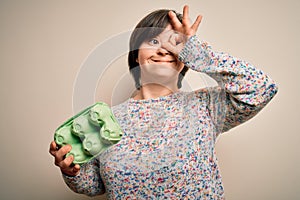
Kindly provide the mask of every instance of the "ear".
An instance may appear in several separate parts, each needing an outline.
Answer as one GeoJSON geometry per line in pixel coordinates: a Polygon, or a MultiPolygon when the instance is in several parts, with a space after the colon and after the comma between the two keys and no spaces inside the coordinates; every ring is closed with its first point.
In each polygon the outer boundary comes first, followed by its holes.
{"type": "Polygon", "coordinates": [[[135,61],[138,63],[139,63],[138,59],[137,57],[135,61]]]}

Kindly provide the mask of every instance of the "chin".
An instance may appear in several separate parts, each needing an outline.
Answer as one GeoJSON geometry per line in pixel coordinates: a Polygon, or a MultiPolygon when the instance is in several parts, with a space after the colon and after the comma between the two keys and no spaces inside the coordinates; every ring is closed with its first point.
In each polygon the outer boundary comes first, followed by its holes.
{"type": "Polygon", "coordinates": [[[143,66],[141,70],[141,76],[143,80],[144,83],[153,83],[161,85],[169,85],[174,83],[178,84],[177,83],[179,72],[169,65],[146,65],[148,66],[143,66]]]}
{"type": "Polygon", "coordinates": [[[178,77],[179,73],[176,69],[176,66],[169,64],[152,64],[150,65],[142,66],[141,70],[144,75],[150,78],[153,77],[159,77],[169,79],[172,77],[178,77]]]}

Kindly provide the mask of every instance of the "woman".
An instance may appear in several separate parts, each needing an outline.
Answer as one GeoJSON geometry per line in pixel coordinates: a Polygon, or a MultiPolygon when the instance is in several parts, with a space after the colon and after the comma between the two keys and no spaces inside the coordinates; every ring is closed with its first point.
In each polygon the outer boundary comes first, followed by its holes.
{"type": "Polygon", "coordinates": [[[72,149],[68,144],[57,151],[55,141],[50,144],[50,152],[55,158],[55,163],[61,169],[65,182],[73,191],[91,196],[106,193],[110,199],[224,199],[224,191],[215,152],[215,141],[220,134],[246,121],[255,115],[270,101],[277,91],[277,87],[270,77],[246,62],[233,57],[227,54],[214,52],[208,44],[198,40],[196,33],[202,17],[198,16],[194,23],[190,23],[188,13],[188,6],[184,6],[183,15],[170,10],[159,10],[151,13],[141,20],[133,32],[130,41],[130,52],[128,56],[129,67],[136,83],[137,91],[133,97],[123,103],[112,108],[114,114],[123,129],[124,134],[120,142],[110,148],[88,163],[81,166],[71,164],[73,160],[72,156],[64,158],[65,154],[72,149]],[[216,79],[220,83],[218,87],[206,88],[191,92],[185,92],[179,91],[182,79],[188,69],[206,73],[216,79]]]}

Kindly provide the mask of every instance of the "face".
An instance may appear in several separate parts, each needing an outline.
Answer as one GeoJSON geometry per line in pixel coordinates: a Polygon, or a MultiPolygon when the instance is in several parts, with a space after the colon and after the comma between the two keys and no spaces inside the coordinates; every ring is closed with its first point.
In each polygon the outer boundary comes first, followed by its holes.
{"type": "Polygon", "coordinates": [[[164,47],[165,43],[169,42],[175,32],[169,24],[164,30],[164,31],[157,36],[148,40],[144,41],[141,45],[139,49],[137,61],[139,63],[141,70],[141,78],[142,82],[154,82],[163,83],[172,81],[177,85],[178,76],[180,72],[183,68],[184,64],[179,61],[175,55],[174,55],[164,47]]]}

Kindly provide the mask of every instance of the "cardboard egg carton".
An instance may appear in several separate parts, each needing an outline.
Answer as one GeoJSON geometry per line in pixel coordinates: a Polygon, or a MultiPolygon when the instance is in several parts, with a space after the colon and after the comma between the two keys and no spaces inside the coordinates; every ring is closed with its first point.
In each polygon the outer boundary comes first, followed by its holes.
{"type": "Polygon", "coordinates": [[[73,164],[82,164],[87,162],[97,156],[104,151],[109,147],[117,143],[122,137],[123,133],[109,106],[102,102],[98,102],[82,111],[73,117],[68,120],[56,129],[54,136],[55,141],[59,147],[69,144],[72,146],[71,151],[65,156],[73,155],[74,159],[73,164]]]}

